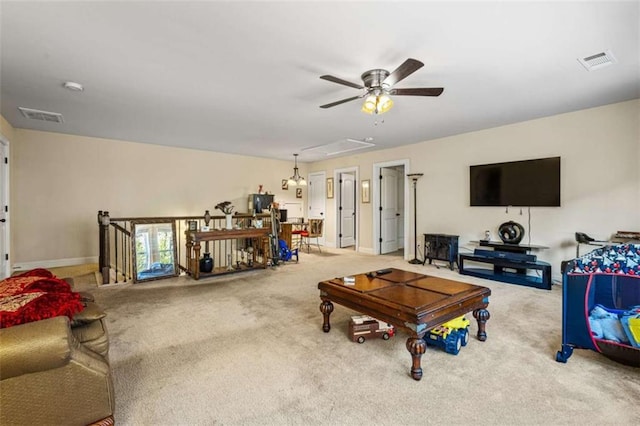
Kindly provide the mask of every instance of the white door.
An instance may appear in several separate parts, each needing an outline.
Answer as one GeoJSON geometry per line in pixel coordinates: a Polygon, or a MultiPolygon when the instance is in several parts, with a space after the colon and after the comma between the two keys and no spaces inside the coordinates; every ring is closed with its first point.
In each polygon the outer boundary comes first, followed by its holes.
{"type": "Polygon", "coordinates": [[[323,236],[318,240],[321,245],[324,245],[324,234],[326,230],[325,206],[326,190],[325,186],[326,182],[326,176],[325,172],[309,173],[308,186],[308,199],[307,197],[308,205],[308,214],[305,219],[315,218],[316,219],[325,219],[325,223],[323,225],[323,236]]]}
{"type": "Polygon", "coordinates": [[[398,249],[405,248],[405,201],[403,196],[405,188],[404,188],[406,179],[404,177],[404,166],[398,166],[394,168],[398,171],[397,187],[397,191],[398,225],[397,229],[398,249]]]}
{"type": "Polygon", "coordinates": [[[399,216],[397,191],[398,185],[398,178],[399,172],[395,169],[387,167],[381,169],[381,192],[380,196],[381,204],[381,254],[389,253],[398,250],[398,220],[399,216]]]}
{"type": "Polygon", "coordinates": [[[5,140],[0,140],[0,279],[8,277],[10,273],[8,268],[9,262],[7,261],[8,245],[8,209],[7,211],[8,201],[9,180],[8,148],[5,144],[5,140]]]}
{"type": "Polygon", "coordinates": [[[340,193],[340,238],[339,247],[343,248],[355,245],[355,216],[355,179],[353,174],[347,173],[341,173],[340,178],[340,183],[339,187],[340,193]]]}

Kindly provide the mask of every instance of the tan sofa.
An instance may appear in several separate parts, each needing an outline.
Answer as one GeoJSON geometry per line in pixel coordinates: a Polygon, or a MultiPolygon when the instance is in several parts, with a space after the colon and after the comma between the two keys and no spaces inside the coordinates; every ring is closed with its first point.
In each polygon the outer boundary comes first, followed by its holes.
{"type": "Polygon", "coordinates": [[[22,425],[51,424],[66,425],[113,424],[114,402],[114,393],[108,357],[108,336],[101,310],[86,293],[83,298],[84,310],[74,316],[72,322],[65,315],[0,329],[0,425],[22,425]]]}

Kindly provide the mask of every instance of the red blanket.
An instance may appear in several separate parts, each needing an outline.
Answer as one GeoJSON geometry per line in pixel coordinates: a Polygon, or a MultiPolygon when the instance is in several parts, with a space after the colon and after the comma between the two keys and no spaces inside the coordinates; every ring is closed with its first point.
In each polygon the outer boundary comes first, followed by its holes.
{"type": "Polygon", "coordinates": [[[16,325],[52,317],[64,315],[70,318],[76,313],[82,311],[84,307],[81,302],[79,293],[72,292],[70,285],[65,281],[54,276],[51,272],[44,269],[35,269],[19,275],[0,281],[0,329],[16,325]]]}

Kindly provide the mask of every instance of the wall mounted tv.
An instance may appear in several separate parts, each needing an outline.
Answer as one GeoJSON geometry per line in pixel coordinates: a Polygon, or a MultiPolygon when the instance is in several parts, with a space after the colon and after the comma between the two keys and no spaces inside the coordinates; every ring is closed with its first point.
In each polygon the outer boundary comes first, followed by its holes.
{"type": "Polygon", "coordinates": [[[470,206],[535,206],[560,207],[560,156],[547,158],[470,166],[470,206]]]}

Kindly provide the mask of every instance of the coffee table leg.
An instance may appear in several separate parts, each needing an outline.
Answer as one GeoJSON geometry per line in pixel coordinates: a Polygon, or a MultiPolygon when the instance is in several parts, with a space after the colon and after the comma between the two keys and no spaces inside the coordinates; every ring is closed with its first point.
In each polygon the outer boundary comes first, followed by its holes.
{"type": "Polygon", "coordinates": [[[486,309],[482,308],[483,309],[478,309],[473,311],[473,317],[477,320],[478,326],[478,331],[477,336],[480,341],[486,341],[487,335],[485,329],[486,322],[490,319],[490,314],[486,309]]]}
{"type": "Polygon", "coordinates": [[[406,341],[406,346],[412,357],[412,363],[411,374],[413,379],[418,380],[422,379],[421,356],[425,353],[426,347],[426,343],[422,338],[410,337],[406,341]]]}
{"type": "Polygon", "coordinates": [[[331,327],[330,326],[330,322],[329,318],[331,313],[333,312],[334,308],[333,304],[329,301],[324,299],[320,305],[320,311],[322,312],[323,316],[323,331],[325,332],[329,332],[331,327]]]}

